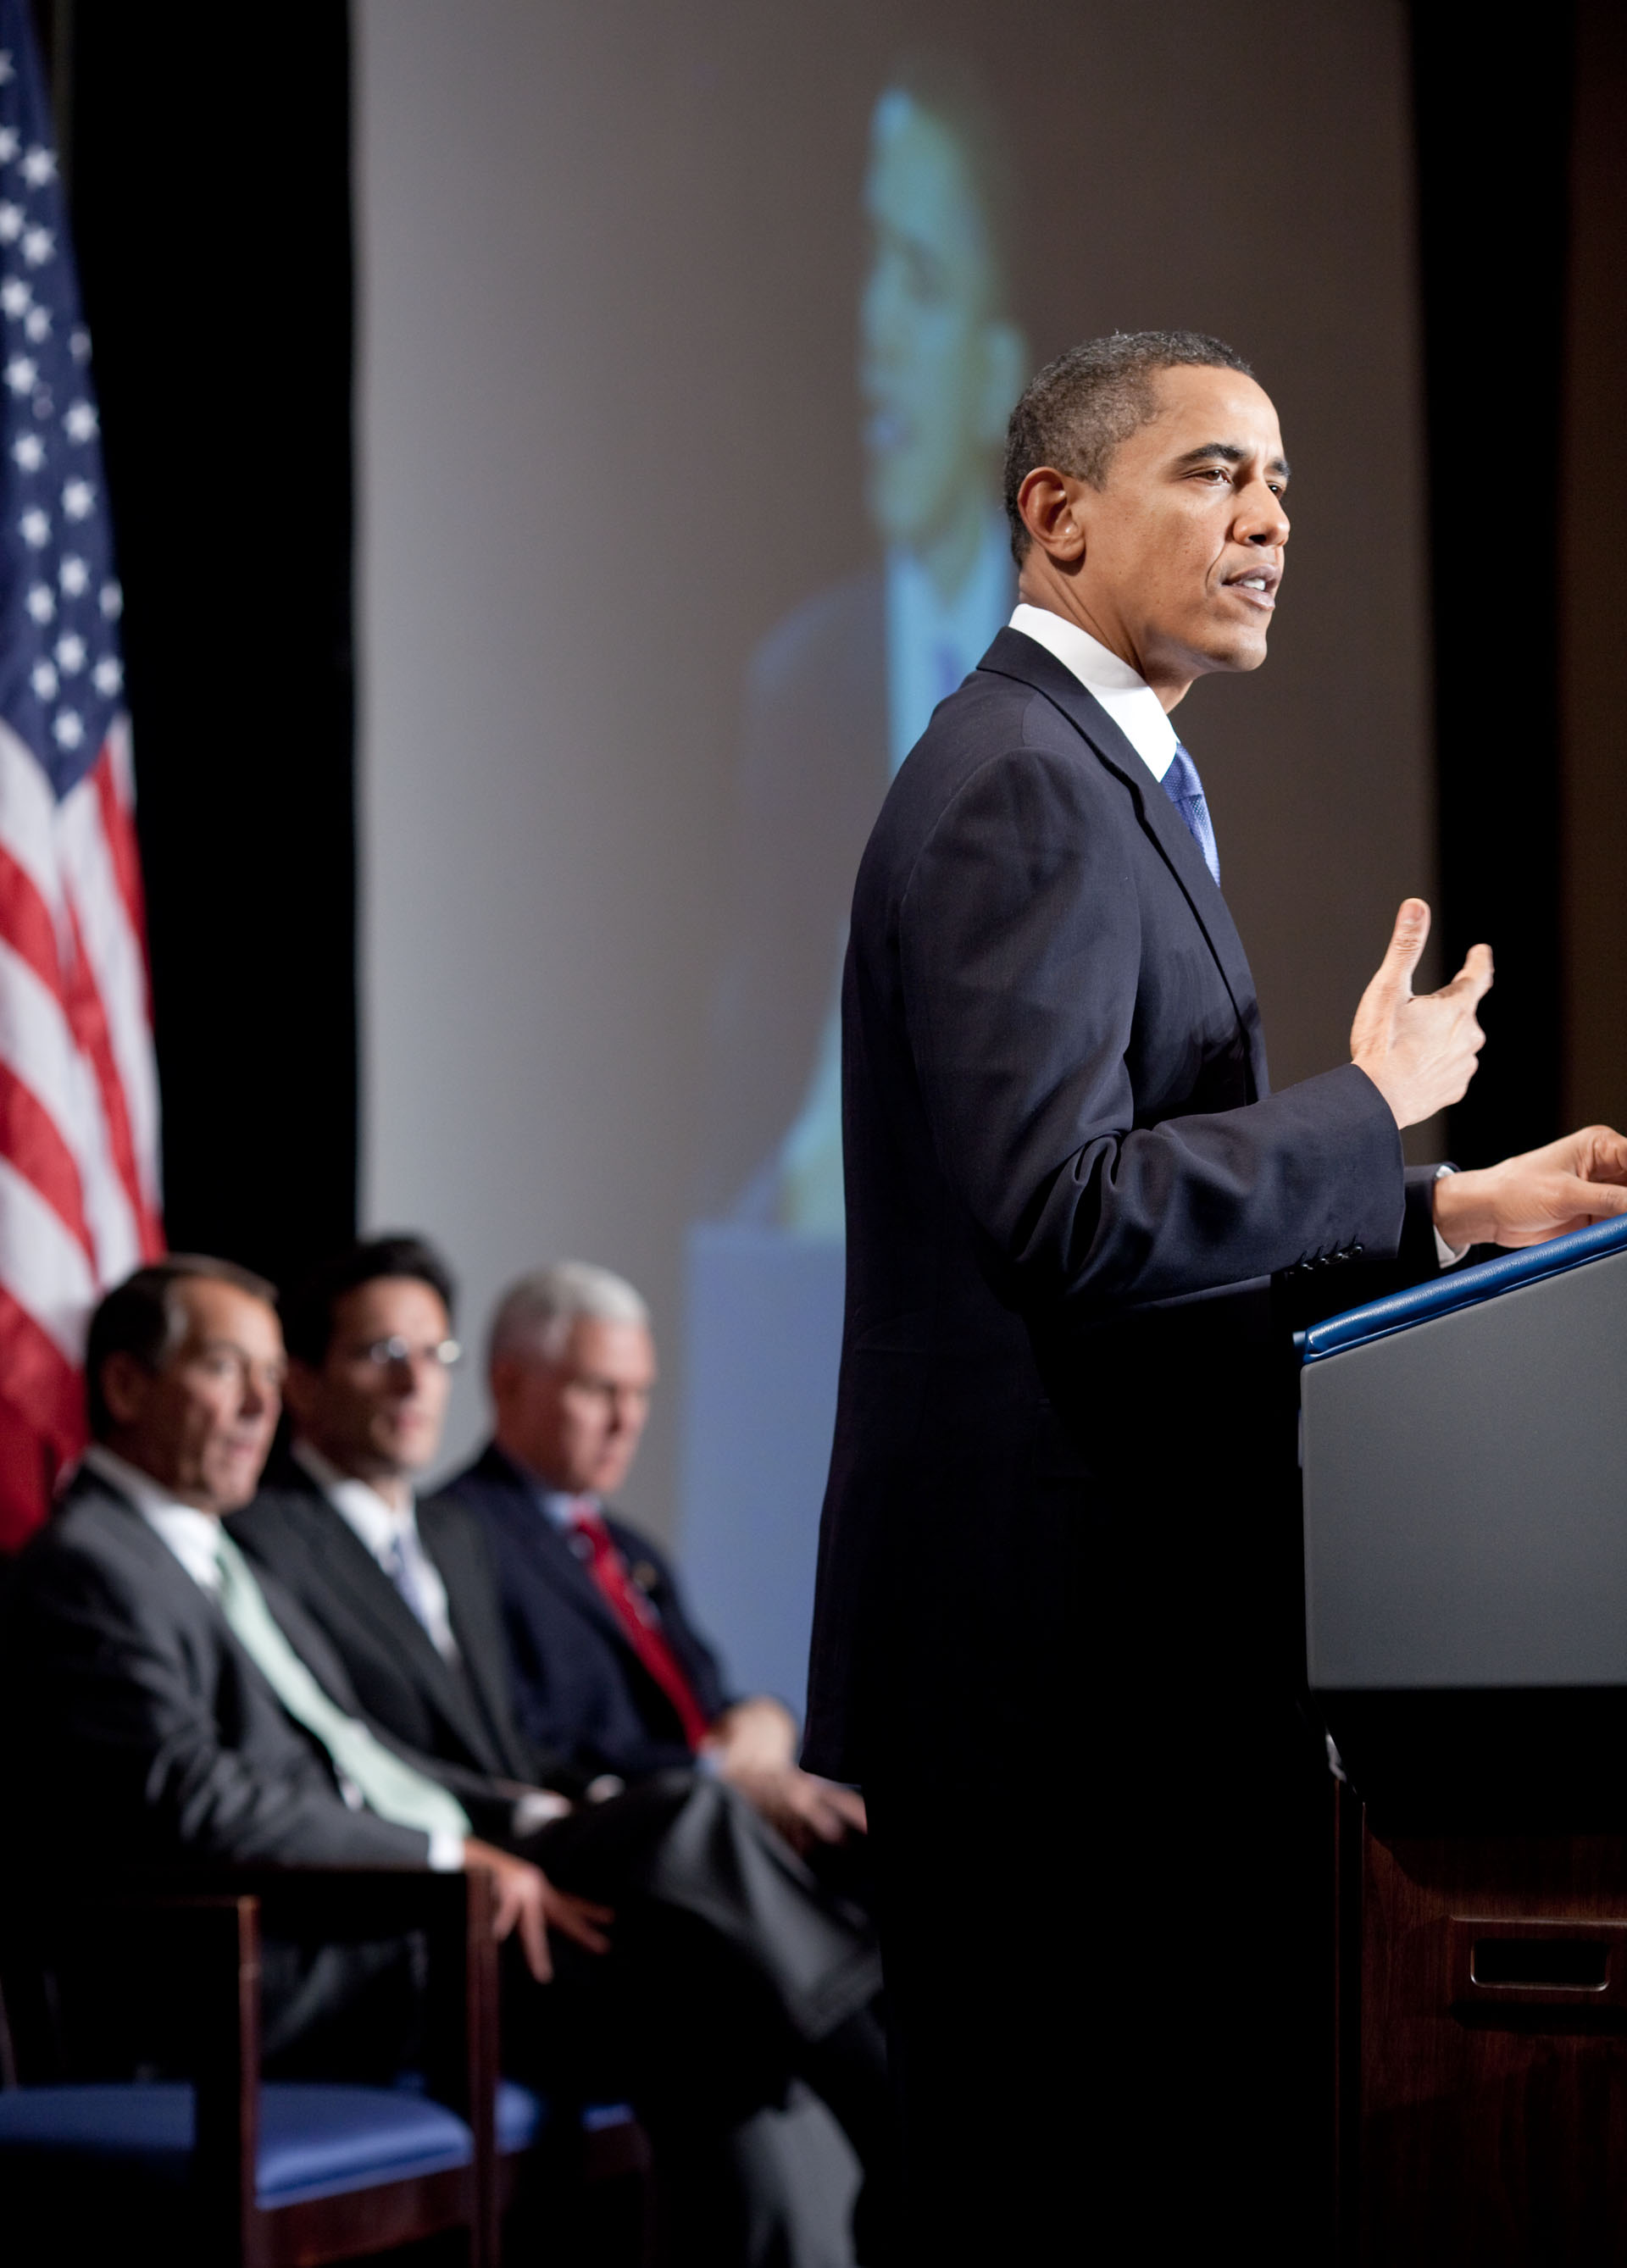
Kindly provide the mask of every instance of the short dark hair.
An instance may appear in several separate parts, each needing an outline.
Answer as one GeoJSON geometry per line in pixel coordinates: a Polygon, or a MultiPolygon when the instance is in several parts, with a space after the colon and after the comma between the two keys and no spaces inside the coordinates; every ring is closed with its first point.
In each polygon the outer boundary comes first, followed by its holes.
{"type": "Polygon", "coordinates": [[[439,1296],[451,1320],[455,1314],[455,1282],[446,1263],[425,1240],[408,1233],[392,1233],[353,1242],[312,1268],[282,1300],[282,1319],[285,1346],[290,1356],[317,1370],[325,1362],[332,1340],[335,1307],[342,1297],[364,1285],[389,1278],[423,1282],[439,1296]]]}
{"type": "Polygon", "coordinates": [[[1018,493],[1029,471],[1046,465],[1098,487],[1104,485],[1111,458],[1118,446],[1156,413],[1154,378],[1162,370],[1183,366],[1226,368],[1253,377],[1251,367],[1233,349],[1213,336],[1187,330],[1117,333],[1076,345],[1040,370],[1025,390],[1009,418],[1005,467],[1005,498],[1014,560],[1020,565],[1032,542],[1018,508],[1018,493]]]}
{"type": "Polygon", "coordinates": [[[130,1355],[149,1373],[158,1373],[184,1338],[188,1318],[175,1294],[183,1283],[198,1280],[221,1281],[271,1307],[276,1303],[276,1287],[268,1280],[233,1262],[208,1256],[175,1254],[142,1266],[104,1296],[92,1316],[87,1340],[85,1371],[88,1430],[93,1440],[105,1440],[115,1423],[102,1390],[101,1373],[108,1359],[118,1352],[130,1355]]]}
{"type": "Polygon", "coordinates": [[[917,50],[902,57],[883,84],[880,99],[899,94],[945,131],[961,159],[973,201],[986,232],[990,278],[1000,313],[1012,298],[1020,239],[1020,198],[1012,144],[1005,126],[978,77],[960,57],[934,50],[917,50]]]}

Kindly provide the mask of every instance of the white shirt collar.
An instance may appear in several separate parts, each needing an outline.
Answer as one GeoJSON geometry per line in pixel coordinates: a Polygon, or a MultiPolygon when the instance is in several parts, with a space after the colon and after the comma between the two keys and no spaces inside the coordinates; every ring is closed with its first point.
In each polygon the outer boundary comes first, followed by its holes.
{"type": "Polygon", "coordinates": [[[1045,648],[1086,686],[1128,740],[1155,779],[1161,783],[1178,747],[1178,736],[1156,695],[1134,669],[1080,627],[1052,611],[1023,602],[1015,607],[1008,625],[1045,648]]]}
{"type": "Polygon", "coordinates": [[[218,1551],[219,1522],[215,1515],[180,1503],[153,1477],[99,1443],[87,1447],[80,1462],[117,1490],[161,1539],[194,1581],[213,1596],[219,1588],[218,1551]]]}
{"type": "Polygon", "coordinates": [[[367,1483],[341,1471],[308,1442],[300,1440],[292,1445],[292,1454],[376,1559],[387,1553],[402,1530],[410,1530],[416,1539],[415,1506],[410,1491],[405,1509],[398,1510],[367,1483]]]}
{"type": "Polygon", "coordinates": [[[445,1660],[456,1663],[460,1649],[452,1626],[450,1603],[443,1578],[421,1541],[416,1521],[415,1499],[410,1491],[405,1508],[396,1509],[366,1482],[342,1472],[308,1442],[295,1441],[291,1454],[322,1491],[327,1499],[394,1583],[401,1580],[391,1561],[404,1562],[431,1640],[445,1660]]]}
{"type": "Polygon", "coordinates": [[[539,1488],[537,1493],[543,1510],[551,1522],[563,1532],[569,1532],[573,1526],[578,1509],[585,1509],[602,1514],[602,1507],[598,1498],[591,1494],[576,1495],[556,1490],[539,1488]]]}

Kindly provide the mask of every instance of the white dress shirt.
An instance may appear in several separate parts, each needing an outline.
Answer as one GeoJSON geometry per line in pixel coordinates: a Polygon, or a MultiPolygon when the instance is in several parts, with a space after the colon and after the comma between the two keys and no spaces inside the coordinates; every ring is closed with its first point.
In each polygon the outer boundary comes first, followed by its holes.
{"type": "Polygon", "coordinates": [[[221,1581],[217,1545],[219,1529],[217,1516],[177,1501],[160,1484],[103,1446],[96,1443],[86,1449],[80,1462],[112,1485],[135,1509],[160,1538],[193,1580],[211,1596],[217,1596],[221,1581]]]}
{"type": "Polygon", "coordinates": [[[1025,603],[1017,605],[1008,625],[1046,648],[1088,689],[1128,740],[1155,779],[1161,784],[1175,753],[1179,738],[1159,698],[1137,672],[1086,630],[1053,612],[1025,603]]]}
{"type": "Polygon", "coordinates": [[[389,1561],[398,1548],[423,1607],[425,1629],[438,1652],[449,1665],[457,1666],[460,1658],[450,1620],[449,1602],[443,1580],[421,1540],[416,1525],[415,1502],[409,1491],[406,1507],[398,1510],[365,1482],[342,1473],[307,1442],[295,1442],[291,1453],[394,1584],[395,1579],[389,1561]]]}
{"type": "MultiPolygon", "coordinates": [[[[1153,777],[1160,784],[1178,747],[1178,736],[1158,696],[1134,669],[1083,629],[1054,612],[1022,602],[1012,611],[1008,627],[1027,636],[1053,654],[1087,689],[1120,729],[1153,777]]],[[[1452,1247],[1436,1228],[1435,1236],[1438,1262],[1444,1270],[1459,1263],[1469,1248],[1452,1247]]],[[[1439,1174],[1455,1170],[1443,1166],[1439,1174]]]]}

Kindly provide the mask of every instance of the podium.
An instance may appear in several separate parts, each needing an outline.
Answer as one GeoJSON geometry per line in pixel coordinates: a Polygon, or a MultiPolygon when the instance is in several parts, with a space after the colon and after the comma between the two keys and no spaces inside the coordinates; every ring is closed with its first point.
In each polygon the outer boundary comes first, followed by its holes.
{"type": "Polygon", "coordinates": [[[1587,2264],[1627,2258],[1627,1221],[1601,1224],[1336,1317],[1299,1335],[1307,1673],[1348,1777],[1339,1799],[1337,2043],[1340,2258],[1366,2264],[1587,2264]]]}

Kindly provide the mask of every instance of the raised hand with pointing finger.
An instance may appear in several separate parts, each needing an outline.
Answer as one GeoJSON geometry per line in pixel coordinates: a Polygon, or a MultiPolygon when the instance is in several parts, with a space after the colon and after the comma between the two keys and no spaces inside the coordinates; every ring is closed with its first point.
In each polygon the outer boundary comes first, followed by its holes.
{"type": "Polygon", "coordinates": [[[1474,945],[1457,976],[1439,991],[1417,997],[1410,983],[1430,932],[1431,910],[1420,898],[1403,901],[1383,961],[1362,997],[1351,1033],[1351,1058],[1380,1092],[1401,1129],[1421,1122],[1462,1099],[1485,1038],[1476,1017],[1477,1005],[1494,981],[1491,947],[1474,945]]]}

